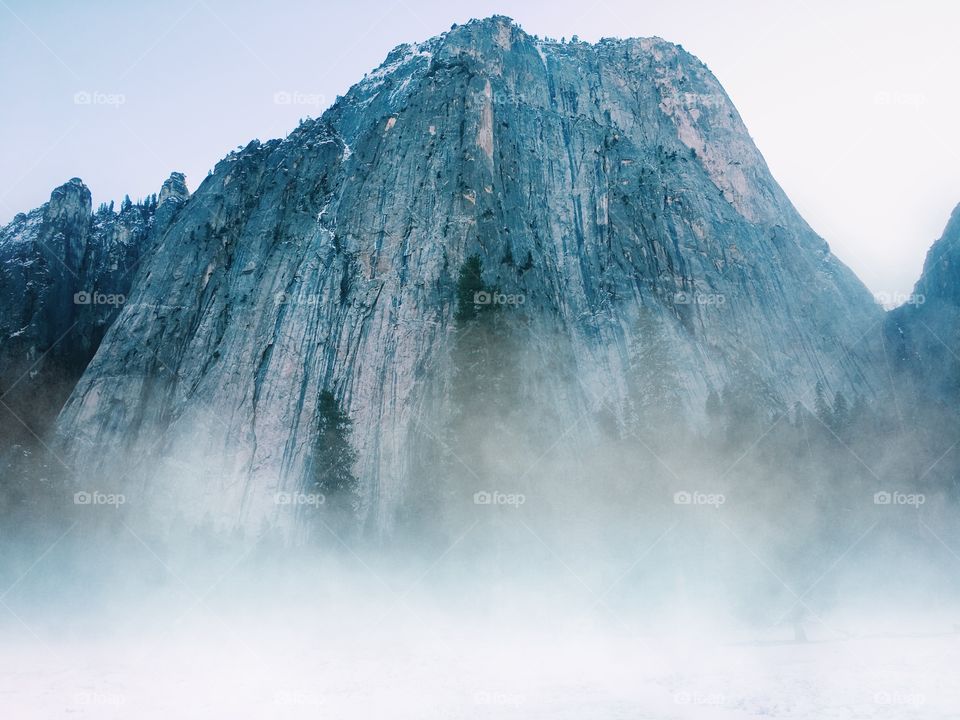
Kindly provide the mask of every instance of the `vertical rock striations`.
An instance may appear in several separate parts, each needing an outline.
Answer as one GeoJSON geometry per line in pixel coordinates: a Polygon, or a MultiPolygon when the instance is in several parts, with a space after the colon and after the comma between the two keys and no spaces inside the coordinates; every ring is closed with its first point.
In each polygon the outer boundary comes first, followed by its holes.
{"type": "Polygon", "coordinates": [[[811,397],[816,383],[870,397],[878,388],[872,331],[884,318],[867,291],[801,218],[776,184],[725,92],[706,67],[679,47],[655,38],[564,44],[541,41],[501,17],[469,23],[424,43],[401,46],[317,120],[307,121],[283,140],[256,142],[222,160],[154,241],[139,269],[137,282],[59,418],[60,448],[76,471],[103,473],[193,518],[209,514],[226,523],[252,525],[277,516],[274,493],[302,487],[318,419],[317,398],[331,390],[353,419],[366,521],[375,529],[389,529],[404,496],[420,481],[413,464],[419,440],[440,434],[447,415],[457,275],[469,256],[481,258],[484,285],[515,301],[502,309],[518,349],[518,404],[549,417],[572,444],[591,442],[603,411],[622,424],[634,409],[628,377],[635,348],[654,342],[674,361],[686,422],[699,423],[709,391],[750,383],[772,413],[811,397]]]}

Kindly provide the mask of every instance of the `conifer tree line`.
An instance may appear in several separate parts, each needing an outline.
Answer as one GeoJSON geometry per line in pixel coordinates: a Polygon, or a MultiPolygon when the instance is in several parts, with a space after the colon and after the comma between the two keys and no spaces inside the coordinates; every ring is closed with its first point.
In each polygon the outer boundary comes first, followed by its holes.
{"type": "MultiPolygon", "coordinates": [[[[584,492],[604,493],[607,468],[639,492],[644,487],[676,485],[687,469],[697,477],[749,493],[760,483],[792,489],[825,507],[818,532],[827,532],[833,508],[867,502],[875,491],[891,488],[960,496],[958,451],[951,453],[942,441],[956,425],[932,422],[921,406],[876,407],[861,396],[852,397],[819,381],[804,400],[788,408],[765,381],[760,358],[747,354],[729,359],[726,380],[708,390],[703,407],[692,407],[683,369],[677,366],[676,332],[669,315],[649,306],[639,307],[627,346],[626,399],[616,414],[608,404],[596,407],[593,425],[601,429],[595,457],[574,459],[591,469],[582,482],[584,492]],[[699,415],[703,421],[693,427],[687,419],[699,415]]],[[[520,491],[516,459],[539,458],[542,450],[550,451],[543,468],[555,459],[560,476],[548,477],[539,470],[522,479],[526,485],[542,481],[545,495],[575,463],[550,441],[559,428],[541,421],[553,400],[530,391],[539,357],[550,349],[530,347],[532,334],[523,332],[524,312],[484,300],[504,289],[486,280],[482,258],[474,253],[463,261],[456,272],[448,380],[436,384],[448,414],[429,427],[417,428],[426,448],[399,512],[399,523],[422,529],[441,522],[447,507],[467,504],[475,490],[520,491]]],[[[357,527],[363,510],[352,421],[333,389],[319,390],[302,491],[324,496],[324,504],[302,508],[304,522],[357,527]]],[[[0,506],[41,502],[34,475],[55,476],[57,469],[23,453],[5,456],[7,482],[0,506]]],[[[509,253],[501,263],[513,266],[509,253]]]]}

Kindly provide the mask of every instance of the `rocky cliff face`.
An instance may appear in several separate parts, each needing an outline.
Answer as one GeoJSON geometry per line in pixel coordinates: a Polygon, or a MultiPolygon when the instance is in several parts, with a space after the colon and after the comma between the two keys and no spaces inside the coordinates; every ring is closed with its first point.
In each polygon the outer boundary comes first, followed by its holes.
{"type": "Polygon", "coordinates": [[[186,195],[182,175],[174,173],[158,210],[156,199],[137,204],[125,202],[118,213],[105,206],[92,213],[90,191],[77,177],[53,191],[49,202],[27,214],[21,214],[0,231],[0,355],[0,391],[7,407],[2,425],[5,437],[42,435],[96,351],[105,332],[125,300],[152,230],[186,195]]]}
{"type": "MultiPolygon", "coordinates": [[[[802,220],[776,184],[722,87],[702,63],[677,46],[657,39],[562,44],[537,40],[503,17],[469,23],[424,43],[399,47],[319,119],[305,122],[285,139],[251,144],[223,160],[156,237],[126,301],[58,420],[59,449],[75,471],[128,487],[130,502],[170,503],[177,512],[245,526],[279,518],[273,494],[302,487],[318,422],[317,398],[329,389],[352,417],[367,523],[377,529],[389,528],[405,495],[417,484],[415,453],[422,438],[439,436],[448,414],[458,273],[470,256],[481,258],[484,283],[515,333],[518,406],[547,411],[565,445],[590,444],[602,413],[624,427],[637,406],[630,389],[639,349],[655,347],[673,360],[685,422],[699,423],[708,393],[747,384],[770,412],[811,398],[815,383],[869,397],[880,387],[872,344],[884,315],[863,286],[802,220]]],[[[65,246],[60,257],[77,257],[79,247],[65,246]]]]}
{"type": "Polygon", "coordinates": [[[956,206],[942,236],[929,250],[922,274],[908,302],[889,313],[885,326],[885,345],[899,383],[899,396],[904,403],[910,404],[911,397],[918,397],[933,407],[939,407],[949,417],[955,416],[957,398],[960,393],[960,206],[956,206]]]}

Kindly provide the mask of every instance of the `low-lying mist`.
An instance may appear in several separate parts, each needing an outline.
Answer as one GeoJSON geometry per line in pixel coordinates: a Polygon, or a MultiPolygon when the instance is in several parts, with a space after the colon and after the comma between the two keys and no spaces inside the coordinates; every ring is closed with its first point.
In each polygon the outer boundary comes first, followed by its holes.
{"type": "MultiPolygon", "coordinates": [[[[694,409],[653,325],[627,376],[627,398],[619,407],[585,393],[583,418],[562,418],[528,371],[546,365],[527,361],[504,315],[474,309],[458,314],[449,385],[437,384],[449,401],[444,419],[418,418],[413,478],[383,525],[371,510],[374,492],[356,479],[350,417],[332,391],[320,397],[315,446],[303,480],[279,479],[270,497],[268,516],[247,523],[179,491],[196,485],[208,504],[223,471],[202,455],[141,457],[113,459],[118,473],[94,479],[70,475],[43,441],[15,445],[4,455],[0,574],[0,695],[14,704],[10,717],[392,717],[725,717],[947,717],[960,700],[948,677],[960,656],[960,560],[955,419],[921,407],[892,407],[815,388],[791,407],[782,406],[748,365],[694,409]],[[122,470],[146,465],[154,472],[149,480],[122,470]]],[[[569,394],[583,389],[571,378],[569,394]]]]}
{"type": "MultiPolygon", "coordinates": [[[[487,434],[470,459],[484,474],[461,469],[435,481],[431,498],[412,494],[389,535],[365,532],[346,502],[279,503],[277,513],[296,513],[296,518],[252,530],[180,523],[124,497],[75,498],[76,479],[49,480],[30,502],[10,505],[3,538],[1,692],[12,700],[12,717],[275,717],[579,717],[596,712],[605,717],[813,717],[828,712],[937,717],[959,699],[944,677],[958,658],[958,567],[956,506],[946,490],[899,483],[861,465],[858,440],[814,431],[793,435],[808,417],[787,415],[747,456],[732,438],[678,433],[599,440],[594,454],[532,451],[516,430],[487,434]],[[812,445],[794,454],[795,439],[812,445]]],[[[865,455],[893,467],[890,446],[885,455],[865,455]]]]}

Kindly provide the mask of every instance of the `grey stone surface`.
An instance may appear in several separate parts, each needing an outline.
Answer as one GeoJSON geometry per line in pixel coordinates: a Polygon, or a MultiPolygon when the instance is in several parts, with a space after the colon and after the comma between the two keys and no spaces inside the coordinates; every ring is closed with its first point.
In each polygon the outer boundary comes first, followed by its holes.
{"type": "Polygon", "coordinates": [[[649,340],[638,323],[642,309],[663,321],[656,342],[667,343],[682,382],[686,422],[701,422],[706,396],[748,375],[763,385],[771,413],[799,401],[810,403],[816,382],[852,395],[875,396],[885,383],[877,359],[884,314],[861,283],[802,219],[776,183],[726,93],[705,65],[679,47],[656,38],[561,44],[534,39],[504,17],[471,22],[423,43],[401,46],[317,120],[308,120],[282,140],[252,143],[222,160],[155,238],[124,304],[58,420],[58,448],[76,472],[110,479],[186,516],[251,527],[279,516],[273,494],[300,487],[315,425],[319,391],[331,389],[353,418],[367,525],[388,530],[404,496],[417,481],[412,458],[419,440],[445,423],[457,271],[470,254],[482,257],[486,283],[524,301],[511,312],[524,347],[519,404],[545,403],[572,445],[591,442],[601,409],[623,418],[630,412],[626,377],[631,347],[649,340]]]}
{"type": "Polygon", "coordinates": [[[953,211],[943,234],[929,250],[922,274],[907,302],[889,313],[885,325],[885,345],[898,385],[897,397],[901,404],[912,405],[917,398],[955,419],[960,395],[960,204],[953,211]]]}
{"type": "Polygon", "coordinates": [[[105,206],[92,213],[90,192],[80,179],[75,178],[53,191],[49,202],[27,214],[21,214],[0,231],[0,391],[8,408],[1,423],[5,430],[15,427],[25,430],[21,421],[38,434],[59,408],[98,347],[103,336],[125,300],[152,234],[187,196],[185,187],[171,187],[158,208],[152,198],[142,203],[124,203],[119,212],[105,206]]]}

